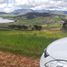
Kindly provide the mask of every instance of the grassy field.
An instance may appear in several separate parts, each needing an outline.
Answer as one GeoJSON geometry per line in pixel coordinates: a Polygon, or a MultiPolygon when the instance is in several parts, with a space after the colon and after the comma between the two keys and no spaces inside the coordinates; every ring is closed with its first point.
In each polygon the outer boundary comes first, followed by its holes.
{"type": "MultiPolygon", "coordinates": [[[[16,22],[12,23],[4,23],[0,24],[0,28],[1,26],[2,28],[0,30],[0,51],[4,51],[13,53],[22,55],[27,56],[34,57],[38,57],[39,58],[42,54],[44,50],[49,44],[55,40],[60,38],[65,37],[67,36],[67,33],[64,33],[60,31],[51,31],[53,32],[49,31],[44,31],[45,30],[49,30],[57,28],[61,29],[62,25],[60,22],[60,19],[56,17],[52,17],[50,16],[48,17],[39,17],[31,19],[27,19],[23,17],[24,18],[15,18],[17,19],[16,22]],[[7,27],[10,25],[41,25],[43,27],[43,31],[23,31],[13,30],[11,31],[12,30],[6,31],[9,29],[5,29],[6,26],[7,27]],[[2,29],[3,27],[4,27],[4,29],[2,29]]],[[[8,15],[7,18],[9,17],[10,18],[8,15]]],[[[15,19],[12,17],[11,17],[11,18],[15,19]]]]}
{"type": "Polygon", "coordinates": [[[36,57],[40,57],[43,52],[44,48],[46,48],[47,45],[53,41],[60,38],[65,37],[67,36],[67,33],[64,33],[60,31],[53,31],[55,32],[51,31],[53,32],[49,31],[0,31],[0,51],[5,51],[12,52],[13,53],[22,55],[27,56],[36,57]]]}

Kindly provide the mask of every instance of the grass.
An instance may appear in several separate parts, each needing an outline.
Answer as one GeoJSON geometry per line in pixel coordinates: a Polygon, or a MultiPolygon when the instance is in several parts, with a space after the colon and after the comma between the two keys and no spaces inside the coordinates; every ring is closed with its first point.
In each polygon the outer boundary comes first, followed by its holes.
{"type": "Polygon", "coordinates": [[[66,37],[67,35],[67,33],[64,33],[60,31],[53,32],[49,31],[0,31],[0,50],[2,51],[6,51],[11,52],[17,54],[28,56],[35,57],[40,57],[43,52],[44,48],[45,48],[53,41],[59,38],[66,37]]]}
{"type": "MultiPolygon", "coordinates": [[[[49,44],[55,40],[60,38],[65,37],[67,36],[67,33],[64,33],[60,31],[51,31],[53,32],[49,31],[17,31],[19,30],[15,31],[14,30],[10,31],[4,31],[0,30],[0,51],[4,51],[13,53],[22,55],[26,56],[35,57],[40,57],[42,54],[44,50],[49,44]]],[[[44,29],[49,29],[53,28],[51,29],[56,28],[61,28],[62,26],[60,24],[60,18],[54,17],[50,17],[52,16],[48,17],[40,17],[32,19],[18,18],[20,19],[16,18],[19,19],[14,23],[9,23],[3,24],[5,23],[1,24],[0,23],[0,27],[8,27],[6,26],[14,24],[19,25],[35,25],[35,24],[44,26],[44,29]]],[[[7,17],[6,15],[3,17],[11,18],[9,17],[13,18],[13,16],[8,17],[10,16],[8,15],[7,17]]]]}

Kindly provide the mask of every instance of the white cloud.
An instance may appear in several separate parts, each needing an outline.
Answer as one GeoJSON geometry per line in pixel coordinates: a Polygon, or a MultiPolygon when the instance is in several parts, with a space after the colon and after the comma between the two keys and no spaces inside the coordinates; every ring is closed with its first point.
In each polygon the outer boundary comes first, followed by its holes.
{"type": "Polygon", "coordinates": [[[28,0],[14,0],[16,1],[16,5],[19,5],[28,4],[28,0]]]}
{"type": "Polygon", "coordinates": [[[61,0],[63,1],[59,0],[58,1],[56,0],[49,0],[51,1],[42,2],[31,9],[37,10],[44,9],[57,10],[67,10],[67,1],[61,0]]]}
{"type": "Polygon", "coordinates": [[[31,5],[35,6],[35,9],[39,9],[43,7],[39,7],[42,6],[44,7],[42,8],[54,7],[63,7],[61,8],[66,9],[67,7],[67,1],[65,0],[15,0],[15,3],[14,0],[9,0],[9,5],[7,6],[6,2],[8,1],[6,0],[0,0],[0,6],[0,11],[3,11],[10,12],[15,9],[17,9],[19,8],[14,6],[21,5],[28,5],[33,6],[31,5]],[[1,10],[2,9],[3,7],[3,10],[1,10]]]}
{"type": "MultiPolygon", "coordinates": [[[[9,6],[20,5],[32,5],[36,6],[39,5],[43,5],[43,3],[46,7],[48,4],[49,6],[53,5],[51,6],[66,6],[67,8],[67,1],[65,0],[9,0],[9,1],[9,6]],[[15,1],[15,2],[14,3],[14,1],[15,1]]],[[[0,3],[7,1],[8,1],[8,0],[0,0],[0,3]]],[[[5,3],[4,2],[4,4],[5,4],[5,3]]]]}
{"type": "Polygon", "coordinates": [[[4,8],[4,10],[3,11],[7,13],[9,13],[15,10],[13,9],[15,8],[4,8]]]}
{"type": "Polygon", "coordinates": [[[0,0],[0,3],[4,3],[6,1],[4,0],[0,0]]]}

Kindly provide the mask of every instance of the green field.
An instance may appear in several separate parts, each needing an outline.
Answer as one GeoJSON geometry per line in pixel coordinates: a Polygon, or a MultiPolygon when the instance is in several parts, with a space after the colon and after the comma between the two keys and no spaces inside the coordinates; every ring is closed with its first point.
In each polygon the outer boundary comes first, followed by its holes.
{"type": "Polygon", "coordinates": [[[59,30],[63,27],[62,26],[60,18],[54,17],[50,17],[52,16],[48,17],[40,17],[32,19],[27,19],[23,17],[21,18],[17,18],[16,17],[17,21],[13,23],[4,23],[0,24],[0,29],[1,27],[0,32],[0,51],[9,52],[16,54],[27,56],[34,57],[38,57],[39,58],[42,54],[44,50],[49,44],[55,40],[60,38],[65,37],[67,36],[67,33],[64,32],[64,33],[61,31],[59,30]],[[42,31],[22,31],[11,29],[13,30],[5,29],[6,26],[7,27],[10,25],[31,25],[29,26],[36,25],[40,25],[44,28],[43,29],[42,31]],[[50,30],[53,29],[53,31],[48,31],[46,30],[50,30]],[[58,31],[56,30],[59,29],[58,31]],[[3,27],[4,29],[2,29],[3,27]]]}
{"type": "Polygon", "coordinates": [[[26,56],[35,57],[40,57],[43,52],[44,48],[46,48],[48,44],[55,40],[60,38],[65,37],[67,36],[67,33],[64,33],[60,31],[51,31],[53,32],[49,31],[0,31],[0,51],[5,51],[13,53],[22,55],[26,56]]]}

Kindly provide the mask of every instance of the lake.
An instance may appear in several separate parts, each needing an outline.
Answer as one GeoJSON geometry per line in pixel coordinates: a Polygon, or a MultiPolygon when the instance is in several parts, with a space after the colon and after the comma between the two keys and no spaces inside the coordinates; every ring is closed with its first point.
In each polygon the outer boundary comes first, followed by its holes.
{"type": "Polygon", "coordinates": [[[10,23],[15,21],[13,20],[0,17],[0,23],[10,23]]]}

